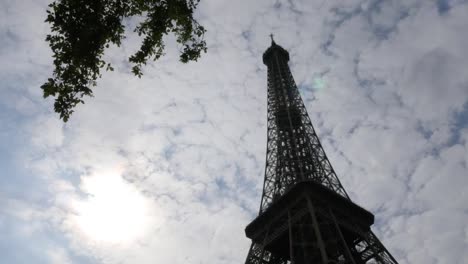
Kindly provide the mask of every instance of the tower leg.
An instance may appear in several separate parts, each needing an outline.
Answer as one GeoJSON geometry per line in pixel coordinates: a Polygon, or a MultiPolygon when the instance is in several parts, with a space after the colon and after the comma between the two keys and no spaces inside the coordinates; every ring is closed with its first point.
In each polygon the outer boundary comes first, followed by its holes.
{"type": "Polygon", "coordinates": [[[253,242],[250,248],[245,264],[289,264],[287,260],[281,258],[264,249],[260,244],[257,244],[253,242]]]}
{"type": "Polygon", "coordinates": [[[336,230],[339,235],[340,241],[343,248],[345,249],[346,257],[349,261],[350,264],[356,264],[356,261],[355,263],[354,258],[342,233],[341,229],[331,208],[329,208],[329,213],[332,219],[336,230]]]}
{"type": "Polygon", "coordinates": [[[289,241],[289,245],[291,264],[296,264],[295,261],[294,249],[293,242],[293,229],[292,224],[291,213],[289,209],[288,212],[288,225],[289,241]]]}
{"type": "Polygon", "coordinates": [[[314,230],[315,232],[316,238],[320,251],[321,255],[322,263],[328,263],[328,257],[325,248],[324,239],[323,241],[321,233],[314,207],[309,196],[306,195],[308,209],[310,214],[312,218],[314,230]]]}
{"type": "Polygon", "coordinates": [[[246,228],[246,234],[254,241],[247,257],[246,264],[355,264],[398,264],[370,229],[370,220],[366,219],[369,215],[355,204],[341,200],[336,200],[336,195],[326,198],[326,190],[322,193],[324,187],[310,183],[304,183],[303,187],[291,191],[275,203],[273,207],[258,218],[246,228]]]}

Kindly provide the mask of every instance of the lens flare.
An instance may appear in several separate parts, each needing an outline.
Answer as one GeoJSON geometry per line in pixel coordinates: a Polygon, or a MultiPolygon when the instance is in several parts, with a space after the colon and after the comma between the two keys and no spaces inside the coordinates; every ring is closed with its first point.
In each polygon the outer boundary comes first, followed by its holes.
{"type": "Polygon", "coordinates": [[[313,88],[316,90],[322,90],[325,86],[325,82],[323,78],[319,77],[315,77],[313,80],[313,88]]]}

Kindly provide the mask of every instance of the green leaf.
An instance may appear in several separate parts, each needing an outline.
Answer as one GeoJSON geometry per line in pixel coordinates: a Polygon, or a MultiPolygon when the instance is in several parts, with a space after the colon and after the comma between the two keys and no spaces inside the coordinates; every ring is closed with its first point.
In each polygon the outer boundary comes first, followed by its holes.
{"type": "Polygon", "coordinates": [[[163,37],[172,31],[178,41],[184,47],[179,60],[185,63],[189,61],[196,61],[202,52],[206,52],[206,44],[203,38],[205,30],[193,17],[193,13],[200,0],[176,0],[170,1],[160,0],[57,0],[50,3],[45,22],[50,23],[51,33],[45,37],[53,53],[53,62],[55,67],[52,77],[40,87],[45,98],[51,96],[55,97],[54,109],[65,122],[69,119],[77,104],[84,103],[83,96],[93,96],[92,86],[96,86],[97,79],[101,77],[101,69],[105,67],[106,71],[114,71],[113,67],[103,59],[105,50],[109,48],[111,43],[119,47],[122,40],[125,36],[123,19],[138,15],[143,18],[134,31],[143,38],[140,48],[136,53],[129,57],[129,61],[133,64],[132,73],[141,79],[143,74],[141,68],[150,59],[156,60],[163,56],[165,47],[163,37]]]}

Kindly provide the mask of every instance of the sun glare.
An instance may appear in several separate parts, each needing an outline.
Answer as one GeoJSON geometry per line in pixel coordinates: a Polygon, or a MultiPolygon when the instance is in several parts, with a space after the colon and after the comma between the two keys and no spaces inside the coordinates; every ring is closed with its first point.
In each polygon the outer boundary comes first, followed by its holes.
{"type": "Polygon", "coordinates": [[[102,172],[87,176],[82,177],[81,190],[87,194],[87,198],[76,203],[76,208],[74,219],[80,230],[87,238],[97,242],[122,243],[134,241],[144,234],[145,230],[148,226],[148,213],[149,207],[147,199],[133,186],[122,178],[121,174],[118,170],[102,172]]]}

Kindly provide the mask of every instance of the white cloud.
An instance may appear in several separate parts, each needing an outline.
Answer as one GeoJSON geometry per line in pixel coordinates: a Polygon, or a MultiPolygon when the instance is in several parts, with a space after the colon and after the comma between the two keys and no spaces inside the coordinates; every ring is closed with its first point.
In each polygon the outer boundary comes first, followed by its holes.
{"type": "Polygon", "coordinates": [[[53,264],[69,264],[73,263],[66,252],[63,248],[55,247],[56,248],[51,248],[46,251],[46,253],[50,259],[50,263],[53,264]]]}

